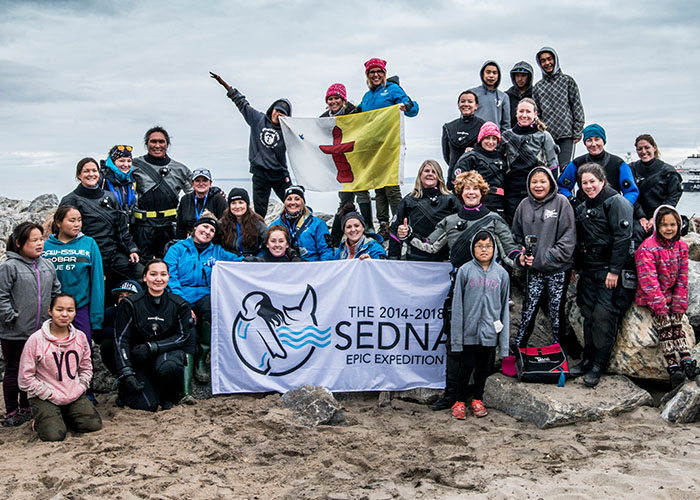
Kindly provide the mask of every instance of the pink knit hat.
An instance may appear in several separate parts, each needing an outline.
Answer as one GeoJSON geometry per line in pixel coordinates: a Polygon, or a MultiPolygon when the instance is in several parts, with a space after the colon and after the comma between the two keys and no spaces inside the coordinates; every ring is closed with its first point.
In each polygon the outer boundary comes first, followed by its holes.
{"type": "Polygon", "coordinates": [[[478,136],[477,142],[481,143],[482,139],[490,135],[496,136],[500,143],[501,137],[501,133],[498,126],[494,122],[486,121],[481,127],[478,136]]]}
{"type": "Polygon", "coordinates": [[[364,63],[365,68],[365,72],[367,75],[372,68],[379,68],[385,72],[386,72],[386,61],[378,58],[372,58],[364,63]]]}
{"type": "Polygon", "coordinates": [[[339,83],[335,83],[330,85],[326,93],[326,101],[329,96],[336,95],[340,97],[345,101],[347,101],[347,93],[346,88],[343,84],[339,83]]]}

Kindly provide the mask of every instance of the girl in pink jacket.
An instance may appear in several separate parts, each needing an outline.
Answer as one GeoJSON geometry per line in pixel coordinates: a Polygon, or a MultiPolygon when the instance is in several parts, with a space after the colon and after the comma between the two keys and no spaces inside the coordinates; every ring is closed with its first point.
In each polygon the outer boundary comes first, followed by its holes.
{"type": "Polygon", "coordinates": [[[27,393],[35,428],[42,441],[60,441],[64,439],[68,428],[80,432],[91,432],[101,429],[102,425],[99,414],[85,394],[92,376],[91,350],[85,334],[71,325],[76,313],[76,301],[71,295],[62,293],[52,299],[49,309],[50,318],[44,322],[41,328],[30,336],[24,347],[20,361],[19,372],[19,388],[27,393]]]}
{"type": "Polygon", "coordinates": [[[684,372],[688,379],[693,379],[698,373],[696,361],[691,358],[689,347],[682,329],[681,319],[688,307],[688,245],[680,239],[681,219],[677,210],[669,205],[662,205],[655,211],[653,220],[654,232],[640,246],[635,253],[638,281],[637,291],[635,301],[637,305],[650,307],[653,324],[659,336],[659,341],[673,387],[684,381],[684,372]]]}

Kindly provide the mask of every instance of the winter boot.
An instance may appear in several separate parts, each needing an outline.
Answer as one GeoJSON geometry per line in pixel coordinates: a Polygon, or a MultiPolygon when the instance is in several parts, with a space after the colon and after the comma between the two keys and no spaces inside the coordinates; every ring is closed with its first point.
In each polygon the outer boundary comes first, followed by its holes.
{"type": "Polygon", "coordinates": [[[578,377],[586,374],[590,370],[592,366],[592,362],[589,360],[584,358],[583,360],[569,369],[569,375],[572,377],[578,377]]]}
{"type": "Polygon", "coordinates": [[[584,384],[589,387],[594,387],[598,384],[603,372],[603,369],[601,365],[597,363],[593,363],[589,371],[584,375],[583,380],[584,384]]]}
{"type": "Polygon", "coordinates": [[[190,354],[186,354],[185,366],[184,367],[183,386],[183,390],[178,404],[185,404],[192,405],[196,404],[196,400],[192,394],[192,383],[194,371],[194,357],[190,354]]]}
{"type": "Polygon", "coordinates": [[[690,380],[692,380],[700,374],[700,368],[697,367],[697,363],[695,359],[682,359],[681,364],[682,368],[685,373],[686,377],[690,380]]]}
{"type": "Polygon", "coordinates": [[[671,388],[674,389],[679,385],[685,380],[685,375],[681,367],[677,365],[672,366],[666,367],[670,377],[671,388]]]}
{"type": "Polygon", "coordinates": [[[211,323],[207,321],[203,321],[199,330],[198,335],[195,358],[195,366],[194,370],[195,374],[195,379],[199,382],[205,384],[210,382],[210,375],[206,361],[211,348],[211,323]]]}

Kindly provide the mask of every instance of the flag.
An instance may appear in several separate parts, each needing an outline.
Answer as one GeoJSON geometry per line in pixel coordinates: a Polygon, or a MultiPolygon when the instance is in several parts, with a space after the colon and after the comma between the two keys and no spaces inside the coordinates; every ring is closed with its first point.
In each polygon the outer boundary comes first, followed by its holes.
{"type": "Polygon", "coordinates": [[[312,191],[360,191],[402,184],[405,147],[403,127],[403,115],[398,105],[361,113],[324,118],[303,118],[279,117],[292,171],[297,183],[312,191]]]}

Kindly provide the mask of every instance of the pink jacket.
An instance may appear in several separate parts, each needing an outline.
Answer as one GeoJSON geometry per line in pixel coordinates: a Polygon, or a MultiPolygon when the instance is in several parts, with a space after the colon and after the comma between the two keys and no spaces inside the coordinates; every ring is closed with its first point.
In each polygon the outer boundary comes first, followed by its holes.
{"type": "Polygon", "coordinates": [[[674,242],[659,239],[655,232],[640,245],[635,254],[638,278],[638,285],[635,301],[637,305],[646,306],[656,315],[679,314],[684,314],[688,307],[688,245],[682,240],[674,242]]]}
{"type": "Polygon", "coordinates": [[[76,400],[86,391],[92,377],[92,367],[90,346],[84,333],[70,325],[69,335],[66,339],[58,340],[50,332],[51,319],[44,322],[41,328],[30,336],[24,347],[20,361],[18,381],[20,390],[27,392],[29,397],[37,397],[59,406],[66,405],[76,400]]]}

